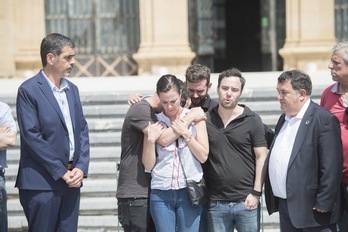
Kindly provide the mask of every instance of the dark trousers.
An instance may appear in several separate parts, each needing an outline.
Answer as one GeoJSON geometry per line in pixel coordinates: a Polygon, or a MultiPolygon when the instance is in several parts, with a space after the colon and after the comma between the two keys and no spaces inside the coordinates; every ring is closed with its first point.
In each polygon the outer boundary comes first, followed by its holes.
{"type": "Polygon", "coordinates": [[[315,227],[301,228],[295,228],[292,223],[290,219],[287,203],[288,202],[284,199],[280,199],[279,197],[279,209],[280,223],[280,227],[282,232],[336,232],[337,230],[336,224],[332,224],[328,225],[315,227]]]}
{"type": "Polygon", "coordinates": [[[340,223],[338,223],[339,229],[340,232],[348,232],[348,184],[344,184],[344,182],[341,186],[342,194],[342,201],[343,207],[342,217],[340,223]]]}
{"type": "Polygon", "coordinates": [[[0,169],[0,232],[7,232],[8,230],[8,226],[7,209],[7,194],[5,184],[6,183],[4,173],[4,169],[0,169]]]}
{"type": "Polygon", "coordinates": [[[155,227],[149,211],[149,203],[148,199],[144,198],[135,199],[133,198],[118,198],[118,219],[124,230],[124,232],[155,232],[155,227]]]}
{"type": "Polygon", "coordinates": [[[207,213],[208,215],[208,209],[209,205],[208,202],[207,202],[203,203],[203,204],[201,216],[199,231],[200,232],[208,232],[208,218],[207,213]]]}
{"type": "Polygon", "coordinates": [[[70,188],[67,186],[64,188],[59,190],[53,191],[29,190],[24,190],[20,189],[19,192],[20,202],[22,206],[28,222],[28,232],[77,232],[80,197],[80,188],[70,188]]]}

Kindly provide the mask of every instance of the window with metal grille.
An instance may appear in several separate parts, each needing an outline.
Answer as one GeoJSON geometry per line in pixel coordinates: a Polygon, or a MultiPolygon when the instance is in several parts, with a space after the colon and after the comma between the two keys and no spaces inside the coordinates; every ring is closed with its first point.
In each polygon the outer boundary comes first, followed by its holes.
{"type": "Polygon", "coordinates": [[[131,75],[137,74],[137,67],[136,62],[132,59],[132,55],[138,50],[140,38],[139,33],[139,4],[138,0],[62,0],[58,1],[54,0],[45,0],[45,11],[46,33],[58,32],[68,36],[75,42],[77,56],[76,57],[77,61],[72,76],[108,76],[131,75]]]}
{"type": "Polygon", "coordinates": [[[348,0],[335,0],[335,33],[336,39],[338,42],[341,41],[348,41],[348,0]]]}

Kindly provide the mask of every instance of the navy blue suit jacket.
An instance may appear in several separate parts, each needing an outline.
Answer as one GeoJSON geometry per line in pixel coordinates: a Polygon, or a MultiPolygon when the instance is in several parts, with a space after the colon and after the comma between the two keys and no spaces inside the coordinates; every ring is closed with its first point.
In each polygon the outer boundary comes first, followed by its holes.
{"type": "MultiPolygon", "coordinates": [[[[17,115],[20,132],[20,141],[21,151],[20,160],[17,178],[15,186],[20,189],[33,190],[55,190],[67,185],[61,177],[66,173],[69,160],[69,140],[68,131],[62,113],[50,87],[41,70],[37,75],[27,80],[19,87],[17,97],[17,115]]],[[[90,154],[89,149],[89,143],[88,126],[82,111],[78,88],[74,84],[67,80],[69,87],[66,92],[74,133],[75,145],[75,149],[73,161],[73,166],[82,170],[87,177],[88,171],[90,154]]]]}
{"type": "MultiPolygon", "coordinates": [[[[311,102],[303,117],[297,133],[287,169],[286,189],[289,214],[292,224],[298,228],[313,227],[335,223],[339,221],[341,212],[340,193],[340,186],[343,164],[343,154],[339,122],[337,118],[327,110],[312,101],[311,102]],[[313,210],[313,207],[322,210],[328,211],[328,213],[320,213],[313,210]]],[[[273,194],[268,173],[269,165],[269,160],[273,146],[272,144],[270,150],[269,155],[265,163],[265,194],[267,207],[269,214],[278,211],[278,200],[273,194]]],[[[285,120],[284,113],[280,118],[275,129],[275,140],[285,120]]]]}

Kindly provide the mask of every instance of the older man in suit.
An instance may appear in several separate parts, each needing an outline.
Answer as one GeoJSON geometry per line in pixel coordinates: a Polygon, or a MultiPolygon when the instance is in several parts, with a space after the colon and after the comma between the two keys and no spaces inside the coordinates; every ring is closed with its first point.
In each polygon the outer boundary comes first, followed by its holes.
{"type": "Polygon", "coordinates": [[[265,168],[266,173],[265,180],[265,192],[267,208],[270,214],[279,210],[281,230],[285,232],[302,231],[336,231],[336,225],[340,217],[340,185],[343,162],[341,136],[339,123],[337,118],[327,110],[321,107],[310,99],[312,88],[310,77],[306,74],[297,70],[285,71],[279,76],[277,88],[279,101],[283,112],[275,128],[275,138],[271,147],[265,168]]]}
{"type": "Polygon", "coordinates": [[[25,81],[18,89],[17,102],[17,113],[20,132],[20,147],[21,153],[17,179],[15,186],[19,188],[20,201],[28,221],[29,231],[41,232],[54,231],[77,231],[80,196],[80,190],[83,178],[87,176],[90,156],[89,151],[89,140],[87,123],[83,114],[78,88],[65,78],[70,72],[75,61],[74,43],[67,37],[57,33],[47,35],[42,41],[40,50],[43,69],[37,75],[25,81]]]}

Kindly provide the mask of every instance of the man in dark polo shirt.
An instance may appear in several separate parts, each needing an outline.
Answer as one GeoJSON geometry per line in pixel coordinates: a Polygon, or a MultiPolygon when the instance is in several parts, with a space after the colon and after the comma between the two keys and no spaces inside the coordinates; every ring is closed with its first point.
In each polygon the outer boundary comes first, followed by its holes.
{"type": "Polygon", "coordinates": [[[223,72],[219,76],[217,89],[219,100],[219,105],[209,111],[207,125],[210,151],[208,160],[204,165],[204,173],[210,194],[210,199],[207,216],[208,218],[208,231],[215,232],[233,231],[235,227],[239,231],[259,231],[260,227],[260,199],[262,192],[263,179],[262,174],[263,165],[268,152],[264,126],[259,115],[255,113],[246,106],[238,103],[245,84],[245,80],[238,69],[232,68],[223,72]]]}

